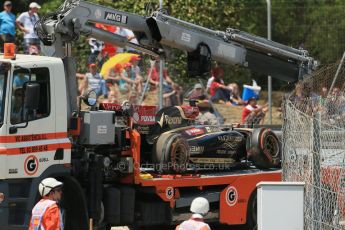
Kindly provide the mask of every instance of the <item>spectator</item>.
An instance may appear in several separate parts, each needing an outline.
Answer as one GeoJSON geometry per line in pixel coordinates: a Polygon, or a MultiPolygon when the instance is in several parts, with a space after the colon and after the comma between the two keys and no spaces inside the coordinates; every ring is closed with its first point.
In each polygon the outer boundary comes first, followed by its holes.
{"type": "Polygon", "coordinates": [[[111,89],[108,94],[108,98],[104,100],[103,99],[103,103],[108,103],[119,104],[118,99],[117,101],[118,96],[118,92],[114,89],[111,89]]]}
{"type": "Polygon", "coordinates": [[[334,114],[339,110],[341,98],[340,95],[340,89],[337,87],[333,87],[329,98],[328,99],[326,105],[326,109],[328,114],[334,114]]]}
{"type": "Polygon", "coordinates": [[[94,38],[89,38],[88,41],[90,48],[91,49],[90,52],[88,59],[88,64],[97,63],[98,63],[98,68],[102,68],[101,67],[103,63],[102,53],[101,53],[104,47],[104,42],[96,39],[94,38]]]}
{"type": "Polygon", "coordinates": [[[130,96],[129,94],[129,99],[128,99],[130,103],[130,104],[135,105],[139,104],[139,100],[138,102],[139,97],[138,93],[135,91],[131,91],[130,96]]]}
{"type": "Polygon", "coordinates": [[[142,90],[142,86],[143,78],[140,74],[140,67],[138,65],[139,60],[141,60],[141,58],[136,56],[132,56],[130,60],[131,65],[132,63],[131,72],[131,79],[135,79],[137,82],[137,90],[138,94],[141,94],[142,90]]]}
{"type": "MultiPolygon", "coordinates": [[[[152,88],[156,88],[159,86],[160,80],[159,66],[159,62],[157,61],[156,60],[152,69],[150,81],[151,86],[152,84],[152,88]]],[[[163,70],[163,89],[165,86],[165,91],[172,91],[172,84],[174,84],[174,83],[168,74],[168,72],[166,68],[164,69],[163,70]]],[[[151,70],[147,71],[150,72],[150,71],[151,70]]]]}
{"type": "Polygon", "coordinates": [[[176,105],[177,101],[176,103],[176,96],[177,92],[175,90],[171,90],[173,91],[163,93],[163,100],[164,100],[163,104],[165,107],[170,106],[176,105]]]}
{"type": "Polygon", "coordinates": [[[30,44],[28,53],[31,55],[39,55],[40,52],[38,47],[35,45],[31,45],[30,44]]]}
{"type": "Polygon", "coordinates": [[[114,68],[110,68],[106,76],[106,82],[108,85],[115,86],[116,83],[118,85],[120,80],[123,78],[123,66],[119,63],[115,65],[114,68]]]}
{"type": "Polygon", "coordinates": [[[95,91],[98,97],[102,95],[106,98],[108,93],[107,86],[106,88],[105,80],[103,80],[101,76],[97,71],[97,65],[94,63],[93,63],[89,65],[89,72],[85,74],[84,80],[81,86],[81,94],[84,94],[85,89],[90,89],[95,90],[95,91]]]}
{"type": "Polygon", "coordinates": [[[1,51],[3,51],[3,47],[4,43],[14,43],[15,41],[15,15],[11,12],[12,8],[12,4],[11,1],[5,1],[3,7],[4,5],[4,9],[5,10],[0,13],[0,29],[1,51]]]}
{"type": "Polygon", "coordinates": [[[126,92],[130,92],[131,89],[135,90],[136,87],[135,87],[137,83],[136,79],[132,79],[131,76],[131,72],[132,64],[130,63],[125,63],[124,65],[124,69],[121,76],[121,80],[119,82],[119,86],[121,91],[126,92]]]}
{"type": "Polygon", "coordinates": [[[215,78],[215,77],[219,76],[217,77],[221,78],[221,83],[224,84],[223,78],[224,76],[224,70],[218,66],[218,67],[213,68],[212,71],[212,76],[208,79],[206,87],[206,92],[210,94],[210,89],[211,85],[215,78]]]}
{"type": "Polygon", "coordinates": [[[214,102],[222,103],[226,103],[226,105],[231,105],[230,99],[231,91],[227,86],[225,86],[223,82],[224,82],[220,75],[216,76],[212,82],[210,88],[211,101],[214,102]]]}
{"type": "Polygon", "coordinates": [[[340,90],[338,87],[333,87],[332,92],[331,93],[332,97],[337,98],[339,96],[340,90]]]}
{"type": "Polygon", "coordinates": [[[321,92],[320,95],[325,98],[327,97],[328,90],[326,86],[324,86],[321,88],[321,92]]]}
{"type": "Polygon", "coordinates": [[[218,125],[219,123],[217,117],[213,112],[211,105],[206,101],[202,101],[201,103],[197,103],[197,106],[199,110],[199,114],[197,118],[196,117],[196,122],[197,124],[206,125],[218,125]]]}
{"type": "Polygon", "coordinates": [[[245,102],[242,99],[240,95],[239,87],[237,83],[230,83],[228,86],[228,87],[230,90],[231,91],[230,100],[233,105],[244,105],[245,102]]]}
{"type": "Polygon", "coordinates": [[[18,17],[16,21],[17,25],[24,33],[24,53],[29,54],[29,49],[31,45],[33,45],[37,47],[38,51],[40,51],[40,40],[34,30],[34,27],[36,23],[39,19],[37,12],[42,7],[35,2],[31,2],[29,6],[29,10],[28,12],[24,12],[18,17]]]}
{"type": "Polygon", "coordinates": [[[242,117],[242,124],[249,125],[249,126],[257,124],[263,124],[264,120],[265,114],[268,110],[268,105],[261,106],[257,105],[257,101],[256,98],[253,97],[248,100],[248,105],[243,108],[242,117]]]}
{"type": "Polygon", "coordinates": [[[187,98],[190,100],[197,100],[204,96],[205,98],[205,91],[202,85],[203,84],[198,83],[196,85],[195,83],[193,90],[192,90],[188,93],[187,98]]]}
{"type": "Polygon", "coordinates": [[[297,83],[295,86],[295,89],[292,96],[292,101],[293,101],[297,108],[301,110],[302,109],[304,105],[303,105],[305,97],[305,94],[303,92],[303,87],[301,83],[297,83]]]}
{"type": "MultiPolygon", "coordinates": [[[[105,42],[104,44],[104,48],[103,46],[101,54],[102,56],[102,60],[104,60],[113,56],[117,53],[116,52],[117,47],[109,43],[105,42]]],[[[97,28],[102,29],[109,32],[114,33],[116,30],[116,26],[104,25],[105,24],[96,23],[95,26],[97,28]]]]}
{"type": "Polygon", "coordinates": [[[140,67],[138,65],[140,60],[141,60],[140,56],[133,56],[129,59],[131,60],[129,61],[132,65],[132,74],[136,75],[140,75],[140,67]]]}
{"type": "MultiPolygon", "coordinates": [[[[168,70],[165,68],[163,71],[163,95],[170,95],[169,99],[172,105],[177,105],[182,104],[182,100],[181,98],[182,92],[182,88],[171,79],[168,73],[168,70]],[[175,93],[171,92],[175,91],[175,93]]],[[[156,61],[154,66],[153,67],[150,80],[150,83],[153,89],[158,87],[160,82],[159,67],[159,62],[156,61]]]]}

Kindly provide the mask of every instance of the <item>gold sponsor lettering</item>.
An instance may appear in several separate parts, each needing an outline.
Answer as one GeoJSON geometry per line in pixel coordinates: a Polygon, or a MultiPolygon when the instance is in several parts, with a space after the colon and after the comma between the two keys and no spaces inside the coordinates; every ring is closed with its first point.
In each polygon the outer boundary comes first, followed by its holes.
{"type": "Polygon", "coordinates": [[[210,126],[206,126],[205,128],[208,133],[219,132],[222,130],[218,127],[210,126]]]}
{"type": "Polygon", "coordinates": [[[173,125],[182,124],[182,118],[180,117],[169,117],[168,115],[164,115],[165,122],[170,125],[173,125]]]}
{"type": "Polygon", "coordinates": [[[204,146],[190,146],[189,149],[190,153],[195,154],[200,154],[204,152],[204,146]]]}
{"type": "Polygon", "coordinates": [[[227,154],[227,151],[222,149],[220,149],[215,152],[218,154],[227,154]]]}
{"type": "Polygon", "coordinates": [[[224,135],[222,136],[218,136],[218,140],[220,141],[227,142],[231,142],[229,141],[234,142],[238,142],[242,141],[242,137],[238,136],[234,136],[224,135]]]}

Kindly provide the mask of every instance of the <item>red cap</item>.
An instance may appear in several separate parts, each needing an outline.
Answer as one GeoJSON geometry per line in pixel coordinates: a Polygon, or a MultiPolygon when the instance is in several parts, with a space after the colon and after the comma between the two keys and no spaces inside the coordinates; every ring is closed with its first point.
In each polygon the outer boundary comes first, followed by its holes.
{"type": "Polygon", "coordinates": [[[128,63],[126,63],[122,66],[125,68],[133,66],[132,65],[129,61],[128,63]]]}
{"type": "Polygon", "coordinates": [[[137,61],[141,60],[140,56],[133,56],[130,58],[130,62],[137,61]]]}
{"type": "Polygon", "coordinates": [[[90,65],[89,63],[89,67],[96,67],[96,64],[95,63],[91,63],[90,65]]]}
{"type": "Polygon", "coordinates": [[[119,71],[124,67],[119,63],[115,65],[114,68],[115,71],[119,71]]]}

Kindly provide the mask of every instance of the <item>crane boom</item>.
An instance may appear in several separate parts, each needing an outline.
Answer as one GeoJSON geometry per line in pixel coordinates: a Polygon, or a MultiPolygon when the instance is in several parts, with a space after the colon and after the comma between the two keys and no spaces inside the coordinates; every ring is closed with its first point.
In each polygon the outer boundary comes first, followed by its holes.
{"type": "Polygon", "coordinates": [[[157,57],[168,53],[169,49],[174,48],[182,50],[191,54],[200,48],[200,45],[206,47],[206,51],[201,51],[200,55],[209,56],[216,61],[227,64],[243,66],[257,72],[269,75],[287,81],[296,81],[316,68],[316,63],[313,58],[309,56],[307,51],[302,49],[297,49],[231,28],[228,28],[225,32],[208,29],[167,15],[160,11],[156,11],[149,17],[145,17],[95,4],[79,0],[66,0],[59,10],[43,17],[36,27],[40,39],[46,44],[55,46],[56,56],[64,57],[63,44],[77,40],[81,34],[88,35],[109,43],[119,46],[129,46],[146,53],[157,57]],[[119,26],[132,30],[135,34],[139,44],[130,43],[127,38],[94,27],[96,23],[119,26]]]}

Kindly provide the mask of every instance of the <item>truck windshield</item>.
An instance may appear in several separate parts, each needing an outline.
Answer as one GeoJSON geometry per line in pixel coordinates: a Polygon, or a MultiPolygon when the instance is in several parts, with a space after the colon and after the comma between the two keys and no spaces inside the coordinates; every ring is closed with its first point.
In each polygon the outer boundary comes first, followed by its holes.
{"type": "Polygon", "coordinates": [[[11,66],[10,63],[8,63],[0,62],[0,125],[1,127],[3,123],[4,113],[5,100],[6,90],[6,84],[8,75],[8,71],[9,71],[11,66]]]}

